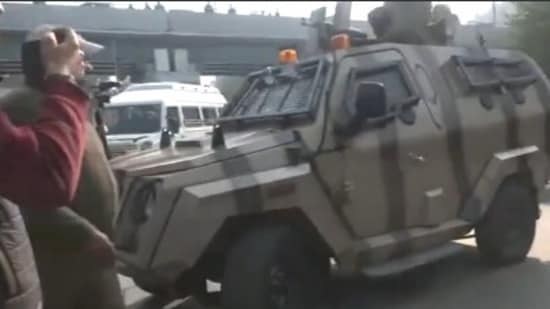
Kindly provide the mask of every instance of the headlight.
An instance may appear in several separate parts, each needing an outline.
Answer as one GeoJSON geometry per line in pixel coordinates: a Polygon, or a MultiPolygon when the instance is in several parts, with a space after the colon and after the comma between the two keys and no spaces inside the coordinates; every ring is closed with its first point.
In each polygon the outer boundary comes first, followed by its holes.
{"type": "Polygon", "coordinates": [[[140,146],[140,150],[147,150],[152,148],[153,146],[153,142],[151,141],[147,141],[143,142],[140,146]]]}

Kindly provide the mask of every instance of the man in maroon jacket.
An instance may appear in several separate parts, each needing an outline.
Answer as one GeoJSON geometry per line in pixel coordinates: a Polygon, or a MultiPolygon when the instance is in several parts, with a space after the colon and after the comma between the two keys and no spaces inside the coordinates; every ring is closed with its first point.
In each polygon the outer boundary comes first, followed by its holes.
{"type": "Polygon", "coordinates": [[[14,126],[6,114],[0,110],[0,195],[18,204],[23,204],[30,207],[47,208],[58,207],[71,201],[75,193],[79,177],[85,142],[85,122],[88,117],[88,108],[89,98],[80,88],[73,83],[68,66],[71,59],[78,56],[79,46],[78,40],[74,31],[67,29],[67,41],[58,45],[52,32],[42,40],[42,56],[46,71],[44,89],[46,94],[44,107],[35,123],[24,126],[14,126]]]}
{"type": "MultiPolygon", "coordinates": [[[[85,142],[76,191],[69,203],[57,204],[61,207],[46,208],[28,207],[23,200],[19,204],[33,248],[43,292],[44,309],[124,309],[124,303],[114,263],[114,248],[109,238],[113,236],[113,224],[118,202],[118,194],[116,182],[98,134],[88,116],[81,124],[86,128],[82,138],[85,142]]],[[[21,56],[25,86],[14,90],[0,101],[0,108],[8,112],[11,120],[18,125],[41,122],[37,117],[46,107],[48,92],[48,68],[36,61],[36,46],[53,34],[60,41],[67,37],[67,30],[64,26],[42,25],[29,32],[22,47],[21,56]]],[[[85,57],[102,50],[102,46],[87,41],[79,35],[71,31],[79,45],[78,54],[71,59],[65,75],[72,83],[80,83],[89,67],[85,57]]],[[[80,89],[73,84],[83,96],[88,97],[80,89]]]]}
{"type": "MultiPolygon", "coordinates": [[[[73,200],[79,179],[86,140],[85,135],[89,101],[88,96],[74,84],[69,67],[79,55],[80,44],[78,36],[71,30],[67,29],[65,42],[58,44],[53,33],[46,34],[41,41],[41,57],[45,70],[43,107],[32,124],[15,126],[6,113],[0,111],[0,197],[0,284],[0,308],[35,309],[41,306],[40,284],[37,276],[32,252],[22,220],[17,208],[13,203],[32,209],[53,209],[68,204],[73,200]]],[[[90,239],[88,248],[104,247],[108,243],[102,234],[90,239]]],[[[0,7],[1,14],[4,7],[0,7]]]]}

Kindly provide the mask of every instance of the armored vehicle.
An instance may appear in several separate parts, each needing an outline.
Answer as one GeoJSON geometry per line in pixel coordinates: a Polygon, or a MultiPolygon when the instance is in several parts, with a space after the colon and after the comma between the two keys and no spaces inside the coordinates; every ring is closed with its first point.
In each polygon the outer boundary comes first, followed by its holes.
{"type": "MultiPolygon", "coordinates": [[[[550,151],[550,84],[538,65],[527,55],[518,51],[489,49],[482,42],[466,47],[450,46],[436,39],[426,20],[413,29],[389,26],[376,41],[349,27],[349,2],[339,2],[333,23],[326,23],[323,10],[314,12],[309,23],[316,39],[302,57],[294,50],[282,51],[279,64],[249,75],[215,124],[209,147],[169,147],[116,158],[111,162],[119,182],[122,202],[117,221],[116,245],[120,272],[133,278],[142,288],[157,294],[195,295],[200,299],[211,300],[205,290],[205,279],[221,283],[221,304],[228,309],[313,308],[322,298],[330,274],[381,276],[407,271],[457,252],[455,240],[474,233],[480,255],[488,264],[505,265],[523,261],[531,248],[539,215],[538,201],[548,177],[548,155],[550,151]],[[405,42],[414,36],[414,43],[405,42]]],[[[391,18],[396,8],[385,5],[391,18]]]]}

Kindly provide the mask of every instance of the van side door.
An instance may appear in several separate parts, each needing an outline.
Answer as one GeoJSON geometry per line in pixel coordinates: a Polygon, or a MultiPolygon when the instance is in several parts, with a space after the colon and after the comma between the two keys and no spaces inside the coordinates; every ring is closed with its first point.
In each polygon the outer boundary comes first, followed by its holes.
{"type": "Polygon", "coordinates": [[[180,114],[177,107],[175,106],[168,106],[166,110],[166,122],[168,130],[173,134],[179,134],[181,130],[182,126],[181,127],[182,122],[181,119],[180,114]]]}

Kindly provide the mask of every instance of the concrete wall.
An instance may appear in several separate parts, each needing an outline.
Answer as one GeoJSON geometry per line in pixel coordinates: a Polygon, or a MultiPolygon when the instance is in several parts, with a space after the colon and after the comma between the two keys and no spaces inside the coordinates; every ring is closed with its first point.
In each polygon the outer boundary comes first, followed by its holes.
{"type": "Polygon", "coordinates": [[[147,72],[145,79],[146,81],[155,82],[169,81],[174,82],[189,83],[196,84],[200,84],[200,75],[195,72],[147,72]]]}
{"type": "MultiPolygon", "coordinates": [[[[91,61],[125,64],[129,63],[136,64],[141,73],[142,78],[146,71],[155,70],[154,49],[159,48],[168,50],[169,56],[175,58],[173,51],[177,49],[185,49],[187,53],[187,65],[176,65],[174,61],[171,69],[185,71],[180,73],[186,76],[181,78],[187,79],[196,73],[193,69],[200,69],[207,65],[229,64],[258,65],[263,66],[273,64],[277,61],[277,57],[280,46],[279,44],[262,42],[250,42],[246,44],[240,44],[226,40],[206,39],[196,39],[156,37],[130,36],[125,37],[119,36],[92,34],[83,34],[87,39],[105,45],[105,50],[91,57],[91,61]]],[[[20,48],[24,38],[24,32],[10,34],[6,33],[2,36],[2,47],[0,51],[0,60],[20,61],[20,48]]]]}
{"type": "Polygon", "coordinates": [[[0,59],[11,60],[15,60],[20,58],[20,47],[23,40],[23,34],[18,34],[0,33],[0,59]]]}

